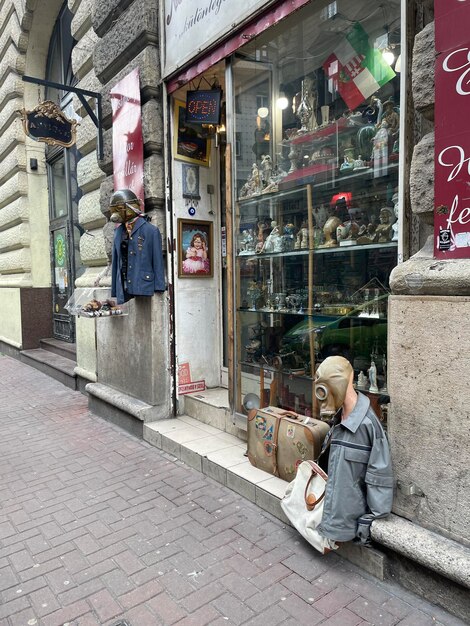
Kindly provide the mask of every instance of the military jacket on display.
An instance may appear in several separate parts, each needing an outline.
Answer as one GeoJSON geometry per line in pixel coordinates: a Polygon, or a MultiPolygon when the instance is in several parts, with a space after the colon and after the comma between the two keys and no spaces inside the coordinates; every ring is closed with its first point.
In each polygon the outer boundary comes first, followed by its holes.
{"type": "Polygon", "coordinates": [[[166,289],[161,236],[159,229],[140,217],[135,223],[128,239],[127,261],[123,258],[122,241],[126,233],[125,226],[122,224],[115,230],[112,259],[112,296],[117,298],[117,303],[122,303],[135,296],[151,296],[157,291],[162,291],[166,289]]]}
{"type": "Polygon", "coordinates": [[[332,438],[329,448],[328,477],[324,501],[323,517],[317,531],[328,538],[338,541],[360,540],[363,544],[368,541],[370,526],[373,520],[388,515],[391,511],[393,496],[393,479],[390,452],[387,438],[382,426],[371,408],[369,399],[359,392],[356,405],[346,420],[335,425],[327,436],[332,438]]]}

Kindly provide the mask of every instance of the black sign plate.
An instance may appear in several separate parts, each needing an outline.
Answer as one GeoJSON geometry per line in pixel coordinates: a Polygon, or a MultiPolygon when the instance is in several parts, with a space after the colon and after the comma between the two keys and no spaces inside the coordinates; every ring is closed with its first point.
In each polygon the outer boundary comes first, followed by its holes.
{"type": "Polygon", "coordinates": [[[59,145],[65,147],[71,147],[76,142],[76,131],[77,121],[71,120],[63,113],[58,105],[51,101],[47,100],[36,106],[32,111],[22,110],[22,120],[25,133],[34,140],[43,141],[49,145],[59,145]]]}
{"type": "Polygon", "coordinates": [[[203,91],[188,91],[186,99],[186,122],[190,122],[200,124],[212,124],[216,125],[220,124],[221,102],[222,93],[220,89],[214,89],[203,91]]]}

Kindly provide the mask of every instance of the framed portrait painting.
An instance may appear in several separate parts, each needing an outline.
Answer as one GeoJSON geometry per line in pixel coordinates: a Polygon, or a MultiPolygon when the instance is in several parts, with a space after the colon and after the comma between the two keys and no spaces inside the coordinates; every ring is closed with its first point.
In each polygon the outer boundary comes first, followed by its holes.
{"type": "Polygon", "coordinates": [[[189,163],[208,167],[210,164],[210,139],[203,136],[201,125],[188,123],[186,121],[186,112],[185,103],[175,100],[174,105],[174,138],[173,155],[175,159],[189,163]]]}
{"type": "Polygon", "coordinates": [[[184,219],[178,219],[178,276],[181,278],[207,278],[213,276],[213,222],[209,221],[184,219]]]}

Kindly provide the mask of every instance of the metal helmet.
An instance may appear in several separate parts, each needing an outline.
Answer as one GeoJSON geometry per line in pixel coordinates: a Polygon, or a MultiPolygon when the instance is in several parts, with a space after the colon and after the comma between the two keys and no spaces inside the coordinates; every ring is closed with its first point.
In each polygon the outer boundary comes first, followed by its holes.
{"type": "Polygon", "coordinates": [[[111,213],[110,220],[114,222],[125,222],[137,216],[142,214],[139,200],[135,193],[129,189],[116,190],[112,196],[110,202],[110,207],[111,213]]]}

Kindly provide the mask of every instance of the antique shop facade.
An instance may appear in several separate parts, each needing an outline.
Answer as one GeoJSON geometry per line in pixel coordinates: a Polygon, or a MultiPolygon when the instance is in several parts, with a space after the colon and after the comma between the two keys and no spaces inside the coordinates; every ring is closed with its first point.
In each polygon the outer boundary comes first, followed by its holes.
{"type": "Polygon", "coordinates": [[[376,405],[388,403],[387,372],[387,302],[390,274],[402,252],[400,162],[401,9],[399,0],[379,9],[367,0],[346,8],[335,2],[268,3],[248,2],[256,16],[240,15],[236,7],[210,11],[196,19],[199,13],[167,2],[165,72],[174,71],[166,86],[170,97],[168,115],[172,125],[171,166],[174,257],[176,350],[181,374],[187,375],[188,367],[192,382],[204,380],[207,387],[228,386],[231,412],[230,420],[243,427],[248,406],[271,404],[312,416],[312,383],[315,366],[329,355],[343,354],[354,364],[357,384],[376,405]],[[174,75],[175,66],[193,55],[195,43],[230,30],[234,22],[244,25],[212,53],[174,75]],[[208,267],[195,260],[191,239],[198,233],[203,237],[209,257],[208,267]],[[194,338],[193,323],[199,330],[194,338]]]}
{"type": "Polygon", "coordinates": [[[386,411],[397,482],[394,517],[373,527],[374,537],[388,554],[393,571],[412,588],[464,615],[468,568],[468,393],[461,383],[470,376],[468,354],[469,260],[436,261],[424,246],[434,219],[433,170],[434,88],[429,72],[434,60],[434,3],[430,0],[375,2],[368,0],[212,1],[178,2],[147,0],[50,0],[43,2],[7,0],[1,4],[0,159],[0,350],[23,359],[47,337],[76,345],[75,385],[88,390],[91,410],[141,434],[142,422],[188,413],[203,420],[210,413],[218,426],[243,438],[248,406],[274,404],[309,414],[312,410],[312,371],[328,354],[343,354],[353,362],[357,386],[386,411]],[[109,286],[108,264],[113,227],[107,220],[113,180],[111,89],[138,67],[142,112],[145,210],[162,233],[167,263],[168,292],[130,302],[129,316],[110,320],[70,319],[63,306],[73,287],[92,289],[96,281],[109,286]],[[48,96],[80,120],[75,151],[50,148],[25,136],[16,111],[31,109],[48,96]],[[97,158],[97,128],[76,96],[49,91],[20,79],[24,74],[101,93],[104,155],[97,158]],[[197,412],[197,395],[208,402],[197,412]]]}
{"type": "Polygon", "coordinates": [[[194,396],[229,408],[219,413],[218,426],[242,436],[249,408],[272,404],[307,415],[312,413],[312,373],[316,365],[331,354],[343,354],[354,365],[356,385],[387,421],[397,481],[394,516],[373,526],[373,534],[387,554],[391,570],[411,587],[463,616],[468,609],[469,564],[468,539],[468,477],[469,443],[458,439],[463,415],[468,420],[467,393],[459,393],[449,367],[448,342],[462,372],[469,372],[464,350],[469,338],[464,321],[468,306],[470,269],[467,260],[435,263],[432,252],[434,86],[428,75],[435,59],[433,2],[251,2],[242,10],[214,3],[185,7],[183,3],[165,2],[163,71],[166,84],[166,120],[171,129],[167,154],[173,256],[177,411],[216,423],[213,411],[194,410],[194,396]],[[425,477],[438,458],[449,473],[425,477]],[[460,320],[457,334],[450,315],[437,314],[450,306],[460,320]],[[227,387],[228,402],[222,403],[220,389],[227,387]]]}

